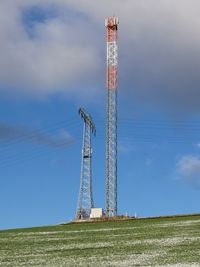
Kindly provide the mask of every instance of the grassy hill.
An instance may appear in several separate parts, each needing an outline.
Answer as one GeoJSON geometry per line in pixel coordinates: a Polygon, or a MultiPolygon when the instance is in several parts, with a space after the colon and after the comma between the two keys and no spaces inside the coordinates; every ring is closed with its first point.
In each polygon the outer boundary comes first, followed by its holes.
{"type": "Polygon", "coordinates": [[[126,221],[73,224],[47,227],[2,231],[0,231],[0,266],[4,267],[9,266],[15,267],[20,266],[46,266],[50,267],[61,266],[95,266],[95,267],[108,266],[200,266],[200,215],[198,216],[192,216],[149,219],[138,219],[126,221]]]}

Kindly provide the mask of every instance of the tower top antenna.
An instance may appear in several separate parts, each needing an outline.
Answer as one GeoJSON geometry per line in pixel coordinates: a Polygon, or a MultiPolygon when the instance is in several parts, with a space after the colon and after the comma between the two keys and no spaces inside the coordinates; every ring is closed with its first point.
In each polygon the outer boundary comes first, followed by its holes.
{"type": "Polygon", "coordinates": [[[117,27],[119,23],[119,21],[118,17],[114,16],[106,18],[105,22],[105,26],[108,27],[117,27]]]}

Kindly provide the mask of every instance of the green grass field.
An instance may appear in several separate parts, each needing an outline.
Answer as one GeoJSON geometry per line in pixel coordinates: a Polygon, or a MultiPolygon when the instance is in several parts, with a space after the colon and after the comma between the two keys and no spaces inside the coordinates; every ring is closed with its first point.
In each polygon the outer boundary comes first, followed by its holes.
{"type": "Polygon", "coordinates": [[[4,231],[0,231],[0,266],[28,266],[60,266],[93,266],[97,267],[104,266],[200,266],[200,215],[198,216],[177,217],[153,219],[140,219],[125,221],[76,224],[15,230],[4,231]]]}

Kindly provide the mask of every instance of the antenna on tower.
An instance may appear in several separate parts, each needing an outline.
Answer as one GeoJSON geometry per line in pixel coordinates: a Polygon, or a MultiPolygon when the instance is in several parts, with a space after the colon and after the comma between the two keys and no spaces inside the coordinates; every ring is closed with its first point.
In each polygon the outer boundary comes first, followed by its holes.
{"type": "Polygon", "coordinates": [[[113,16],[106,19],[105,24],[107,31],[107,69],[106,73],[107,101],[106,138],[106,214],[108,217],[117,216],[117,93],[118,69],[118,27],[119,21],[117,17],[113,16]]]}
{"type": "Polygon", "coordinates": [[[94,206],[93,202],[92,183],[92,157],[91,138],[91,134],[97,135],[96,134],[96,128],[90,115],[86,113],[86,111],[82,108],[80,108],[78,112],[84,122],[83,133],[83,141],[82,150],[81,167],[80,188],[78,200],[78,204],[76,214],[76,219],[82,219],[89,218],[90,216],[91,210],[94,206]]]}

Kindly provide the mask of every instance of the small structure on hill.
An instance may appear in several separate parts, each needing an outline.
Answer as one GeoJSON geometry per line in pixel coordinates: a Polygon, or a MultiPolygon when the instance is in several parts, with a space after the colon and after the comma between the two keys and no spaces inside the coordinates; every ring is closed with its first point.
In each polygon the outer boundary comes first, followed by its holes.
{"type": "Polygon", "coordinates": [[[102,218],[104,214],[103,211],[103,209],[101,208],[92,208],[91,210],[90,217],[91,219],[98,218],[102,218]]]}

